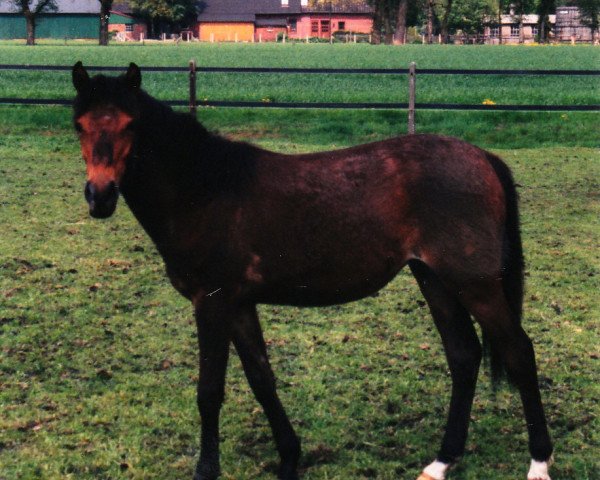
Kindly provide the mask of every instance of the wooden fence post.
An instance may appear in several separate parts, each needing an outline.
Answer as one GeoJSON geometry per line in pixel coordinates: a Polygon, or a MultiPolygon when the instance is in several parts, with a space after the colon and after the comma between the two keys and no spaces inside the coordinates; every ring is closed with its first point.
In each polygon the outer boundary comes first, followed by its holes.
{"type": "Polygon", "coordinates": [[[197,108],[196,99],[196,60],[190,60],[189,65],[189,103],[190,113],[195,116],[197,108]]]}
{"type": "Polygon", "coordinates": [[[411,134],[415,133],[415,101],[416,91],[415,89],[417,81],[417,65],[412,61],[408,70],[408,133],[411,134]]]}

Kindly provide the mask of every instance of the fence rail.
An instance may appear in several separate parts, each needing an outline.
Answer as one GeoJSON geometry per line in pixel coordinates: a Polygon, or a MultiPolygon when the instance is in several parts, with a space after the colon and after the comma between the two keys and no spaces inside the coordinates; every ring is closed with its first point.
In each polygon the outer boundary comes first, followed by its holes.
{"type": "MultiPolygon", "coordinates": [[[[415,98],[415,80],[417,75],[476,75],[561,76],[600,76],[600,70],[547,70],[499,69],[418,69],[414,67],[403,69],[339,68],[281,68],[259,67],[199,67],[191,60],[188,67],[166,67],[156,66],[140,67],[143,72],[185,72],[189,73],[190,91],[189,100],[167,100],[166,103],[172,106],[188,106],[193,113],[198,106],[217,107],[312,109],[409,109],[409,118],[414,119],[415,110],[525,111],[600,111],[600,104],[584,105],[539,105],[517,104],[468,104],[416,103],[415,98]],[[360,102],[350,103],[328,102],[297,102],[196,100],[196,73],[234,73],[247,74],[251,73],[288,74],[357,74],[380,75],[407,75],[410,81],[409,96],[409,103],[387,102],[360,102]]],[[[71,105],[72,99],[48,99],[0,98],[0,104],[37,105],[71,105]]],[[[70,71],[73,66],[49,65],[24,65],[0,64],[0,70],[59,71],[70,71]]],[[[88,66],[87,70],[116,72],[123,71],[125,67],[107,66],[88,66]]],[[[409,132],[411,127],[409,119],[409,132]]],[[[414,132],[414,122],[412,128],[414,132]]]]}
{"type": "MultiPolygon", "coordinates": [[[[263,73],[304,74],[362,74],[405,75],[409,74],[409,68],[401,68],[397,69],[389,68],[294,68],[272,67],[207,67],[197,66],[195,70],[198,73],[263,73]]],[[[530,70],[524,69],[417,69],[417,74],[438,75],[516,75],[521,76],[528,75],[543,76],[547,75],[554,76],[600,76],[600,70],[579,69],[575,70],[561,70],[539,69],[530,70]]],[[[0,64],[0,70],[72,71],[73,66],[49,65],[30,65],[0,64]]],[[[139,68],[145,72],[189,72],[189,67],[159,66],[148,66],[139,68]]],[[[125,70],[125,67],[109,66],[85,66],[88,71],[112,71],[116,72],[125,70]]]]}
{"type": "MultiPolygon", "coordinates": [[[[375,103],[363,102],[347,103],[325,102],[311,102],[307,103],[291,102],[243,101],[222,101],[198,100],[195,105],[199,107],[263,108],[304,109],[357,109],[404,110],[409,107],[409,103],[387,103],[379,102],[375,103]]],[[[415,103],[415,109],[422,110],[450,110],[483,111],[600,111],[600,104],[596,105],[539,105],[505,104],[495,105],[475,104],[415,103]]],[[[46,105],[69,106],[73,104],[73,99],[32,99],[0,98],[0,104],[29,105],[46,105]]],[[[189,106],[190,102],[186,100],[167,100],[162,102],[172,106],[189,106]]]]}

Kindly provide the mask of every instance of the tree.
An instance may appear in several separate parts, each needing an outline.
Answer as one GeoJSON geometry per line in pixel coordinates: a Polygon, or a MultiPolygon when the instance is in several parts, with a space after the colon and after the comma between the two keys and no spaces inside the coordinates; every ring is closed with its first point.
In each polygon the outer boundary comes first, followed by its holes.
{"type": "Polygon", "coordinates": [[[99,45],[103,46],[107,46],[109,42],[109,30],[108,32],[109,24],[110,12],[112,8],[113,0],[100,0],[100,16],[99,39],[99,45]]]}
{"type": "Polygon", "coordinates": [[[512,0],[511,7],[511,14],[516,20],[519,24],[519,44],[524,44],[524,33],[523,22],[524,16],[533,10],[534,0],[512,0]]]}
{"type": "Polygon", "coordinates": [[[536,12],[538,16],[538,41],[543,44],[547,39],[550,28],[549,19],[549,15],[555,11],[556,7],[555,0],[539,0],[536,8],[536,12]]]}
{"type": "Polygon", "coordinates": [[[409,6],[409,0],[399,0],[398,5],[398,11],[397,16],[395,33],[394,39],[394,43],[399,44],[405,44],[406,40],[407,19],[409,6]]]}
{"type": "MultiPolygon", "coordinates": [[[[494,24],[496,21],[498,5],[493,3],[488,0],[455,0],[452,5],[451,9],[448,13],[447,28],[449,33],[459,30],[466,34],[478,34],[483,32],[485,25],[494,24]]],[[[444,20],[442,18],[442,29],[444,20]]],[[[445,13],[445,6],[442,12],[445,13]]]]}
{"type": "Polygon", "coordinates": [[[434,10],[435,4],[435,0],[426,0],[426,9],[427,25],[426,29],[427,35],[427,43],[429,44],[433,43],[433,35],[434,17],[435,15],[434,10]]]}
{"type": "Polygon", "coordinates": [[[187,24],[193,22],[197,14],[197,2],[194,0],[131,0],[129,3],[137,13],[144,17],[148,26],[149,35],[152,37],[159,35],[165,29],[169,29],[175,27],[187,26],[187,24]]]}
{"type": "Polygon", "coordinates": [[[452,9],[453,0],[447,0],[443,8],[443,13],[441,25],[441,31],[440,31],[443,43],[449,43],[449,24],[450,16],[452,9]]]}
{"type": "Polygon", "coordinates": [[[504,8],[504,0],[497,0],[497,20],[498,28],[499,42],[500,46],[503,42],[502,25],[502,16],[504,8]]]}
{"type": "Polygon", "coordinates": [[[35,38],[36,18],[40,13],[52,11],[56,11],[58,8],[54,0],[10,0],[16,8],[16,13],[22,13],[25,18],[26,22],[27,39],[26,42],[27,45],[35,45],[35,38]]]}
{"type": "Polygon", "coordinates": [[[405,42],[406,38],[406,27],[411,16],[411,8],[416,0],[368,0],[369,5],[373,6],[374,12],[373,37],[373,43],[379,43],[383,40],[386,43],[392,43],[401,44],[405,42]]]}

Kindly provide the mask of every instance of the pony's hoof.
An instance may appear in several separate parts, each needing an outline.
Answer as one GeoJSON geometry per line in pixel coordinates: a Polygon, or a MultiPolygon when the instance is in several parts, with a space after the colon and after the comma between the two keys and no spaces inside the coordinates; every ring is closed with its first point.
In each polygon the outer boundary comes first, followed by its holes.
{"type": "Polygon", "coordinates": [[[418,480],[437,480],[435,479],[429,475],[423,472],[417,479],[418,480]]]}
{"type": "Polygon", "coordinates": [[[527,476],[527,480],[551,480],[548,471],[553,462],[553,458],[552,457],[545,462],[540,462],[532,460],[529,472],[527,476]]]}
{"type": "Polygon", "coordinates": [[[278,479],[281,480],[298,480],[298,475],[297,470],[295,466],[283,465],[282,464],[278,472],[278,479]]]}
{"type": "Polygon", "coordinates": [[[298,480],[298,473],[295,468],[293,469],[280,468],[277,477],[280,480],[298,480]]]}
{"type": "Polygon", "coordinates": [[[208,475],[196,473],[193,478],[193,480],[217,480],[220,475],[220,474],[213,475],[215,474],[208,475]]]}
{"type": "Polygon", "coordinates": [[[193,480],[217,480],[220,475],[221,474],[208,474],[196,473],[193,478],[193,480]]]}
{"type": "Polygon", "coordinates": [[[440,462],[439,460],[435,460],[425,468],[420,475],[417,480],[443,480],[446,478],[445,476],[451,465],[446,463],[440,462]]]}
{"type": "Polygon", "coordinates": [[[193,480],[217,480],[220,475],[220,469],[218,466],[210,465],[201,465],[199,464],[196,469],[195,476],[194,474],[193,480]]]}

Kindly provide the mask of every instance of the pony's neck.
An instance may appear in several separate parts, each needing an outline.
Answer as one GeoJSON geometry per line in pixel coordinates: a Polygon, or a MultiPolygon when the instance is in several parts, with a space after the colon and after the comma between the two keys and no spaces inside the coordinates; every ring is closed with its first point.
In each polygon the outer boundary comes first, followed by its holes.
{"type": "Polygon", "coordinates": [[[136,127],[136,143],[123,180],[122,193],[134,214],[155,241],[159,241],[159,237],[172,217],[184,211],[225,198],[238,197],[248,186],[254,175],[255,162],[262,149],[243,143],[231,141],[209,132],[191,115],[175,112],[169,107],[146,95],[143,102],[139,123],[136,127]]]}
{"type": "Polygon", "coordinates": [[[244,184],[252,177],[256,157],[263,150],[248,144],[229,140],[210,132],[190,114],[174,112],[171,108],[147,95],[142,117],[141,130],[138,136],[137,154],[141,161],[157,171],[152,174],[159,175],[162,181],[169,179],[175,183],[174,187],[180,190],[192,189],[195,195],[211,196],[232,193],[244,188],[244,184]]]}

